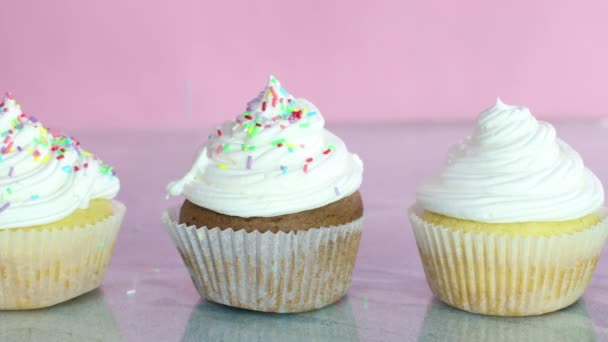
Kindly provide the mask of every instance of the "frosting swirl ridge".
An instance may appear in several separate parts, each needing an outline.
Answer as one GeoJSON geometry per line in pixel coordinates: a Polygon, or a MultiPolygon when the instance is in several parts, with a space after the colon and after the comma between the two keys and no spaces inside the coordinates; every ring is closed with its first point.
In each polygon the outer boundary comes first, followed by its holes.
{"type": "Polygon", "coordinates": [[[417,190],[417,201],[425,209],[452,217],[483,222],[503,222],[563,221],[579,218],[598,210],[604,204],[604,191],[601,183],[593,173],[585,167],[579,154],[557,136],[554,127],[548,123],[536,120],[527,108],[507,105],[498,100],[495,106],[481,113],[477,120],[477,125],[472,135],[452,148],[449,153],[447,163],[439,174],[424,182],[417,190]]]}

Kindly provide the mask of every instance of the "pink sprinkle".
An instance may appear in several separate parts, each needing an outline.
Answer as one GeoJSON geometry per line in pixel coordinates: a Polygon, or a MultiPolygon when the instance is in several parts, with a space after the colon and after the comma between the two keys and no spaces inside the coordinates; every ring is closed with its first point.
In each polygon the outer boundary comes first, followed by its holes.
{"type": "Polygon", "coordinates": [[[308,164],[305,164],[303,169],[304,173],[308,173],[308,164]]]}
{"type": "Polygon", "coordinates": [[[13,141],[12,141],[5,147],[7,148],[3,148],[3,152],[1,153],[9,153],[13,145],[13,141]]]}
{"type": "Polygon", "coordinates": [[[236,119],[236,121],[238,124],[242,124],[244,122],[240,119],[236,119]]]}
{"type": "Polygon", "coordinates": [[[253,159],[253,158],[250,154],[247,158],[247,169],[252,169],[253,159]]]}
{"type": "Polygon", "coordinates": [[[282,129],[286,129],[288,127],[284,125],[280,125],[281,130],[282,129]]]}
{"type": "Polygon", "coordinates": [[[269,89],[271,93],[274,98],[278,98],[278,97],[273,87],[270,87],[269,89]]]}
{"type": "Polygon", "coordinates": [[[217,135],[220,136],[222,136],[222,132],[219,128],[217,131],[217,135]]]}
{"type": "Polygon", "coordinates": [[[262,111],[265,111],[266,109],[266,102],[265,100],[262,104],[262,111]]]}
{"type": "Polygon", "coordinates": [[[280,116],[276,116],[272,118],[272,121],[277,121],[282,119],[282,117],[280,116]]]}
{"type": "Polygon", "coordinates": [[[8,176],[11,177],[13,177],[14,171],[14,167],[11,166],[9,170],[8,176]]]}
{"type": "Polygon", "coordinates": [[[216,153],[219,154],[222,152],[223,147],[221,144],[217,146],[219,147],[217,148],[216,153]]]}
{"type": "Polygon", "coordinates": [[[6,210],[10,206],[10,202],[5,203],[1,208],[0,206],[0,212],[2,212],[6,210]]]}
{"type": "Polygon", "coordinates": [[[306,162],[309,163],[313,161],[313,159],[314,158],[310,157],[306,159],[306,162]]]}
{"type": "Polygon", "coordinates": [[[9,136],[11,135],[7,135],[6,138],[5,138],[3,143],[5,144],[9,142],[11,137],[9,136]]]}
{"type": "Polygon", "coordinates": [[[8,99],[13,99],[12,94],[10,92],[6,92],[5,94],[8,99]]]}

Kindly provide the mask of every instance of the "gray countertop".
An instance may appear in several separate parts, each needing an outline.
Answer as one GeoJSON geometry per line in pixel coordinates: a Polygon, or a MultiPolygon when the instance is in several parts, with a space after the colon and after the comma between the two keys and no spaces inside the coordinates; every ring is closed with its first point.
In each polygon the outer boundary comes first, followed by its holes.
{"type": "MultiPolygon", "coordinates": [[[[110,269],[101,288],[79,298],[51,308],[33,311],[0,313],[0,341],[235,341],[343,341],[442,341],[449,340],[472,341],[540,341],[579,341],[608,340],[608,254],[603,252],[596,272],[582,300],[562,311],[544,316],[524,318],[502,318],[474,315],[449,308],[434,299],[426,283],[405,210],[413,203],[415,184],[441,166],[449,146],[467,134],[471,128],[464,125],[396,125],[334,126],[334,131],[344,138],[351,150],[360,154],[366,165],[363,193],[366,213],[366,223],[351,288],[347,297],[338,303],[318,311],[300,314],[265,314],[229,308],[200,299],[169,237],[160,223],[160,215],[166,207],[178,205],[178,199],[164,200],[164,184],[185,172],[198,145],[206,139],[206,130],[158,131],[78,131],[76,135],[88,149],[115,165],[122,183],[119,199],[126,204],[128,209],[110,269]]],[[[586,163],[604,182],[608,181],[608,160],[606,156],[608,129],[599,124],[557,124],[559,135],[581,153],[586,163]]]]}

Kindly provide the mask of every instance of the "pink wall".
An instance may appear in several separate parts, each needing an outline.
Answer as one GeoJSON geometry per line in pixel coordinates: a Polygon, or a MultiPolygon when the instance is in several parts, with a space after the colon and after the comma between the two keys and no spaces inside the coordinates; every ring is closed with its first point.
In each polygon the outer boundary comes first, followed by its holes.
{"type": "Polygon", "coordinates": [[[607,114],[608,62],[608,0],[491,1],[483,0],[450,1],[276,0],[254,1],[68,0],[41,1],[25,0],[6,1],[1,5],[0,89],[12,90],[27,111],[44,119],[48,125],[65,128],[87,125],[110,126],[186,126],[210,124],[233,116],[241,111],[245,103],[259,91],[269,73],[274,73],[292,93],[314,101],[330,121],[469,119],[499,96],[507,102],[527,105],[542,116],[550,118],[594,118],[607,114]]]}

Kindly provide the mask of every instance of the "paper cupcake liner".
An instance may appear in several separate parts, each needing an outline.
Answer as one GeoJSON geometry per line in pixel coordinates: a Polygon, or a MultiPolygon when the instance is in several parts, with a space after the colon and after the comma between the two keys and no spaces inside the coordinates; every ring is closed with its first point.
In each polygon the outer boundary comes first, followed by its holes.
{"type": "Polygon", "coordinates": [[[336,301],[345,295],[350,284],[363,224],[363,218],[341,226],[322,227],[296,232],[261,233],[256,231],[248,233],[244,230],[239,230],[189,226],[177,222],[178,208],[166,210],[162,219],[191,275],[194,284],[200,295],[214,302],[236,307],[259,311],[274,312],[303,312],[323,307],[336,301]]]}
{"type": "Polygon", "coordinates": [[[82,227],[72,227],[41,229],[14,229],[0,230],[0,310],[32,309],[46,307],[65,301],[97,288],[100,284],[110,261],[118,231],[126,210],[124,205],[116,201],[112,201],[114,215],[95,224],[82,227]]]}
{"type": "Polygon", "coordinates": [[[503,316],[521,316],[536,315],[554,311],[570,305],[581,297],[593,273],[605,241],[608,236],[608,222],[606,210],[602,210],[600,223],[581,232],[547,237],[539,236],[515,236],[490,233],[465,232],[424,222],[421,218],[419,208],[410,208],[410,217],[427,280],[435,296],[447,304],[474,313],[503,316]]]}

